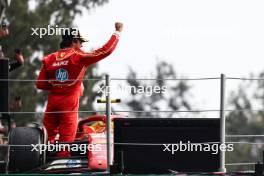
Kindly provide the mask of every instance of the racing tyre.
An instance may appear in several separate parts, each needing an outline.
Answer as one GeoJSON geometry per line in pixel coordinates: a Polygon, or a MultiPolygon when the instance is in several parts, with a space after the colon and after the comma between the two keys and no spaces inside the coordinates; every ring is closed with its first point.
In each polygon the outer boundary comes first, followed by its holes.
{"type": "Polygon", "coordinates": [[[43,132],[39,128],[29,127],[19,127],[12,129],[9,135],[9,145],[10,143],[9,151],[8,164],[7,169],[9,173],[19,173],[29,171],[37,168],[43,164],[43,159],[45,154],[41,155],[39,151],[34,150],[33,146],[31,145],[43,144],[43,132]]]}

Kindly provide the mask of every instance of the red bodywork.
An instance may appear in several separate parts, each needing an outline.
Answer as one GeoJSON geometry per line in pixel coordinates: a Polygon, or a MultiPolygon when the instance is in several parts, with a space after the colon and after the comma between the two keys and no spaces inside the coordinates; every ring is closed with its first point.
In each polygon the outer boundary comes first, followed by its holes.
{"type": "MultiPolygon", "coordinates": [[[[106,170],[107,168],[107,147],[106,142],[107,144],[106,133],[106,116],[104,115],[94,115],[80,121],[78,125],[78,131],[76,136],[76,140],[81,141],[87,141],[87,139],[89,144],[88,151],[88,168],[92,170],[106,170]]],[[[117,115],[112,115],[111,118],[112,122],[112,126],[113,128],[113,123],[113,119],[122,117],[117,115]]],[[[113,129],[112,127],[112,133],[113,134],[113,129]]],[[[112,136],[112,141],[113,139],[113,135],[112,136]]]]}

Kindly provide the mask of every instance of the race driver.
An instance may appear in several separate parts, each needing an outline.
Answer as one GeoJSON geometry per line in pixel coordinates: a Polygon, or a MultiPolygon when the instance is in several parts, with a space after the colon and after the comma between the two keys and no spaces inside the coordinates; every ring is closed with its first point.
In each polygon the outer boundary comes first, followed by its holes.
{"type": "MultiPolygon", "coordinates": [[[[44,116],[43,123],[47,130],[48,134],[48,140],[52,143],[54,143],[56,135],[59,134],[59,142],[70,142],[74,141],[75,136],[77,129],[78,116],[79,98],[83,93],[83,87],[82,80],[88,66],[97,62],[109,56],[114,50],[119,40],[120,33],[123,29],[123,24],[118,22],[114,24],[116,30],[107,43],[102,47],[91,52],[85,52],[81,49],[82,43],[88,41],[80,35],[79,31],[75,31],[71,30],[70,34],[62,35],[62,41],[60,44],[61,49],[54,53],[48,55],[44,57],[42,62],[43,64],[36,83],[36,88],[44,90],[48,90],[48,102],[44,116]]],[[[70,156],[70,152],[68,150],[57,152],[57,157],[66,157],[70,156]]]]}

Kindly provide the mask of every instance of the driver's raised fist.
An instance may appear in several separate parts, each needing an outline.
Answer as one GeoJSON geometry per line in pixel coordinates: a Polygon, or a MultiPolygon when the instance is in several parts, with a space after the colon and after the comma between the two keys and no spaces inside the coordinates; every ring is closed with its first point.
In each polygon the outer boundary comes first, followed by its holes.
{"type": "Polygon", "coordinates": [[[121,32],[122,32],[123,28],[123,23],[117,22],[116,21],[115,26],[116,31],[121,32]]]}

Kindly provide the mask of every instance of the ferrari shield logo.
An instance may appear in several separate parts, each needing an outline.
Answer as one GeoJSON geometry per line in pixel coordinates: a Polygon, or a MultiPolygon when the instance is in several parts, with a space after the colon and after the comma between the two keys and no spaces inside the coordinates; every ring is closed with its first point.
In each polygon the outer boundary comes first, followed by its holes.
{"type": "Polygon", "coordinates": [[[60,52],[60,56],[62,59],[65,55],[65,53],[63,51],[61,54],[60,52]]]}
{"type": "Polygon", "coordinates": [[[66,54],[65,52],[61,52],[60,54],[59,52],[58,58],[57,56],[56,60],[62,60],[66,54]]]}

